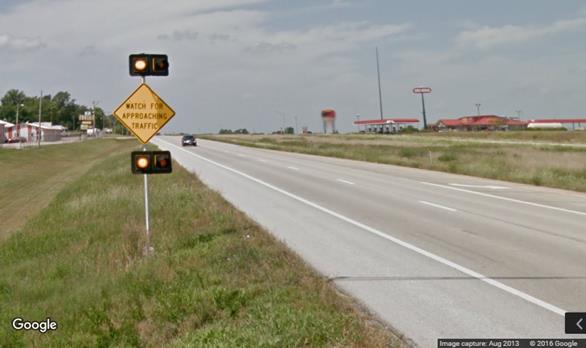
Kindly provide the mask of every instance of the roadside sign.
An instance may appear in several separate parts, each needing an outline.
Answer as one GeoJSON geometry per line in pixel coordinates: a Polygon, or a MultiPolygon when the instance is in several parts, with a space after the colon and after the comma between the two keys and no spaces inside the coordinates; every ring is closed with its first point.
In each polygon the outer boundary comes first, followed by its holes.
{"type": "Polygon", "coordinates": [[[79,115],[79,120],[82,121],[92,121],[94,120],[94,116],[91,111],[86,111],[83,115],[79,115]]]}
{"type": "Polygon", "coordinates": [[[413,89],[413,93],[415,94],[419,94],[421,95],[422,107],[422,113],[424,125],[424,130],[427,129],[427,121],[425,104],[424,95],[432,92],[432,89],[429,87],[417,87],[413,89]]]}
{"type": "Polygon", "coordinates": [[[150,255],[155,251],[151,244],[150,231],[148,178],[149,174],[172,173],[172,161],[170,152],[162,151],[148,152],[145,146],[153,136],[157,134],[176,113],[146,84],[146,76],[168,76],[169,70],[169,63],[167,55],[143,54],[129,55],[130,76],[141,76],[142,83],[113,113],[117,120],[143,143],[143,151],[131,153],[131,171],[136,174],[143,174],[144,186],[145,226],[146,238],[145,255],[150,255]]]}
{"type": "Polygon", "coordinates": [[[433,90],[429,87],[417,87],[413,89],[413,93],[416,94],[420,94],[431,93],[432,91],[433,90]]]}
{"type": "Polygon", "coordinates": [[[147,144],[151,138],[159,132],[164,126],[175,114],[171,107],[164,102],[149,86],[143,83],[115,110],[114,116],[134,135],[144,144],[147,144]]]}

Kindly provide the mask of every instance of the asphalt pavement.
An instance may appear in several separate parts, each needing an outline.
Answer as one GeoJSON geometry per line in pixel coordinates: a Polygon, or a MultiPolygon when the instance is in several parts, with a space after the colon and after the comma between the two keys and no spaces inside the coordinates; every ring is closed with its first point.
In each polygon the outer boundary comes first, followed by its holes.
{"type": "Polygon", "coordinates": [[[174,159],[268,230],[324,275],[416,345],[427,347],[435,346],[438,338],[528,338],[581,337],[564,335],[564,312],[586,310],[586,194],[403,167],[251,148],[199,139],[199,147],[180,147],[180,137],[157,137],[152,141],[161,148],[172,152],[174,159]]]}

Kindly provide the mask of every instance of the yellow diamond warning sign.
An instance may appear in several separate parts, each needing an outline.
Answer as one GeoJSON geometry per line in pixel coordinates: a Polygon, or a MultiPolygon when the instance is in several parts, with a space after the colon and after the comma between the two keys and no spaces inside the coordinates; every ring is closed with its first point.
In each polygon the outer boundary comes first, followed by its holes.
{"type": "Polygon", "coordinates": [[[144,144],[148,143],[151,138],[160,131],[163,127],[176,113],[146,84],[141,84],[131,95],[131,96],[118,107],[114,113],[115,117],[132,133],[144,144]]]}

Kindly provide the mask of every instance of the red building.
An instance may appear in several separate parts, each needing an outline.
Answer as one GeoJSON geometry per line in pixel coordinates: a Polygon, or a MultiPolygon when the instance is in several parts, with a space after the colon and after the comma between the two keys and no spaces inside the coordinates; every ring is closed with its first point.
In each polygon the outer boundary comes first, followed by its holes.
{"type": "Polygon", "coordinates": [[[499,130],[522,129],[526,129],[528,122],[526,121],[494,115],[480,115],[478,116],[464,116],[457,119],[442,119],[438,121],[434,127],[437,130],[457,130],[466,131],[489,130],[499,130]]]}

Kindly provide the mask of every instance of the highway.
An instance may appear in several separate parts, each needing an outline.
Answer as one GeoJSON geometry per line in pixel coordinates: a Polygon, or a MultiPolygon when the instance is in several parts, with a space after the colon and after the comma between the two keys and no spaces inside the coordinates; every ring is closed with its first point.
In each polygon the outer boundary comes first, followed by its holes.
{"type": "Polygon", "coordinates": [[[415,345],[426,347],[435,346],[438,338],[496,338],[571,337],[564,334],[564,312],[586,310],[586,194],[402,167],[251,148],[199,139],[199,147],[181,148],[180,137],[156,137],[152,143],[172,152],[174,159],[264,227],[345,292],[351,295],[400,334],[404,334],[415,345]]]}

